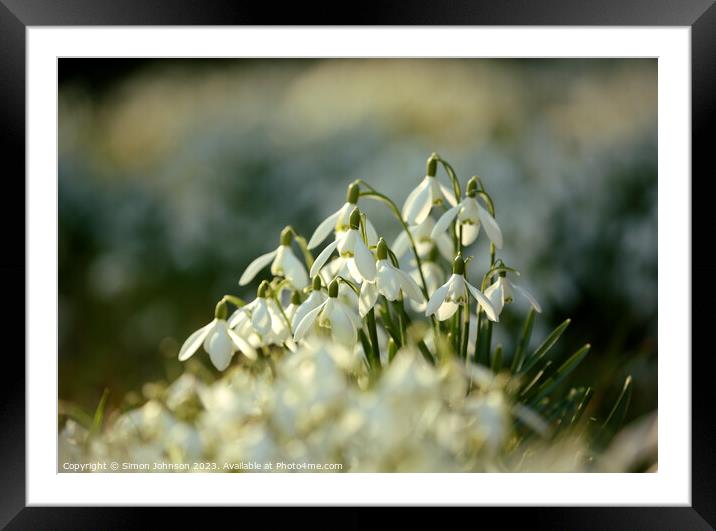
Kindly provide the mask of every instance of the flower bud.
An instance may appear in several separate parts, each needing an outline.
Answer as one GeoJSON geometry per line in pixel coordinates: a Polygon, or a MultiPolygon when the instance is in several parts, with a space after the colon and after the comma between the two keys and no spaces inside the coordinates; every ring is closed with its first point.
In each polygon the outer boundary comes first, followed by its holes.
{"type": "Polygon", "coordinates": [[[387,259],[388,255],[388,247],[384,239],[381,237],[378,242],[377,247],[377,259],[379,260],[383,260],[387,259]]]}
{"type": "Polygon", "coordinates": [[[472,176],[474,177],[471,177],[467,184],[467,188],[466,193],[468,197],[473,197],[476,195],[478,186],[478,179],[476,176],[472,176]]]}
{"type": "Polygon", "coordinates": [[[351,204],[355,205],[358,201],[360,191],[360,187],[357,183],[353,183],[348,186],[346,197],[346,201],[351,204]]]}
{"type": "Polygon", "coordinates": [[[328,289],[328,293],[329,297],[333,298],[337,298],[339,289],[338,279],[336,278],[329,284],[328,289]]]}
{"type": "Polygon", "coordinates": [[[262,281],[258,288],[257,293],[257,297],[262,298],[266,298],[269,292],[270,288],[270,287],[269,283],[265,280],[263,281],[262,281]]]}
{"type": "Polygon", "coordinates": [[[299,292],[296,290],[294,290],[291,297],[291,304],[298,305],[300,305],[302,301],[301,302],[301,297],[299,292]]]}
{"type": "Polygon", "coordinates": [[[228,310],[227,306],[226,301],[222,298],[217,304],[215,308],[215,319],[221,319],[225,320],[228,315],[228,310]]]}
{"type": "Polygon", "coordinates": [[[312,287],[313,291],[320,291],[322,284],[321,279],[319,275],[316,275],[313,279],[312,283],[312,287]]]}
{"type": "Polygon", "coordinates": [[[289,225],[282,230],[280,237],[280,245],[284,246],[288,246],[292,244],[294,233],[293,235],[293,230],[289,225]]]}
{"type": "Polygon", "coordinates": [[[460,253],[455,258],[453,262],[453,274],[462,275],[464,275],[465,269],[465,263],[460,253]]]}
{"type": "Polygon", "coordinates": [[[351,229],[358,230],[360,226],[360,211],[358,208],[354,208],[352,212],[351,213],[349,220],[349,225],[351,229]]]}
{"type": "Polygon", "coordinates": [[[431,177],[435,176],[437,171],[438,155],[434,152],[428,159],[426,165],[426,175],[431,177]]]}

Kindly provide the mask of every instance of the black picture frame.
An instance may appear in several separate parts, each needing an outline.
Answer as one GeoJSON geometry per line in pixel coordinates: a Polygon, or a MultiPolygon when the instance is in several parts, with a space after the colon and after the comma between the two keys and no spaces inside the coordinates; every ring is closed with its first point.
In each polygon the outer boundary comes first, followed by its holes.
{"type": "MultiPolygon", "coordinates": [[[[17,228],[25,212],[25,154],[25,34],[27,26],[102,25],[271,25],[283,24],[336,25],[449,25],[690,26],[692,43],[692,201],[709,201],[705,188],[713,171],[707,166],[712,149],[706,132],[712,124],[716,105],[716,11],[713,0],[601,0],[508,0],[479,3],[468,0],[445,2],[383,2],[373,5],[362,3],[354,9],[339,3],[282,5],[280,9],[270,3],[241,3],[228,0],[203,1],[175,0],[0,0],[0,147],[5,172],[3,182],[4,201],[0,211],[5,244],[0,265],[2,271],[6,334],[20,340],[18,346],[5,344],[3,399],[0,408],[0,482],[0,525],[12,529],[122,529],[148,526],[149,512],[157,509],[137,508],[25,507],[25,362],[18,352],[24,348],[26,317],[25,291],[26,287],[25,231],[17,228]]],[[[646,507],[528,508],[480,509],[510,523],[521,520],[534,529],[711,529],[716,527],[716,469],[713,451],[716,447],[716,425],[713,420],[708,365],[713,353],[705,333],[716,314],[712,304],[706,307],[716,290],[699,282],[699,294],[692,306],[692,395],[692,505],[688,507],[646,507]]],[[[716,271],[707,258],[708,244],[692,247],[692,278],[704,278],[716,271]]],[[[712,242],[711,221],[704,212],[697,214],[692,204],[692,242],[712,242]]],[[[191,525],[192,520],[206,524],[206,517],[180,509],[163,510],[162,523],[169,527],[171,520],[191,525]]],[[[374,519],[366,516],[341,522],[368,523],[374,519]]],[[[427,523],[422,511],[416,515],[427,523]]]]}

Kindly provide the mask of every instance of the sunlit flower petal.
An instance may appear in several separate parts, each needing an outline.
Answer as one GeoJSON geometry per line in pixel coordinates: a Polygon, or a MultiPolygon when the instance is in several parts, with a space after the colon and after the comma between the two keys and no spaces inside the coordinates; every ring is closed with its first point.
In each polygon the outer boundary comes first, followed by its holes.
{"type": "Polygon", "coordinates": [[[309,240],[308,245],[308,249],[313,249],[319,245],[328,236],[335,230],[335,227],[341,213],[342,209],[339,210],[330,215],[320,223],[309,240]]]}
{"type": "Polygon", "coordinates": [[[178,357],[179,361],[184,361],[190,358],[200,347],[208,335],[212,332],[217,320],[216,318],[213,321],[191,334],[181,347],[178,357]]]}
{"type": "Polygon", "coordinates": [[[260,270],[269,265],[273,261],[274,257],[277,253],[278,249],[260,256],[250,263],[242,275],[239,281],[239,285],[245,285],[249,283],[253,280],[260,270]]]}

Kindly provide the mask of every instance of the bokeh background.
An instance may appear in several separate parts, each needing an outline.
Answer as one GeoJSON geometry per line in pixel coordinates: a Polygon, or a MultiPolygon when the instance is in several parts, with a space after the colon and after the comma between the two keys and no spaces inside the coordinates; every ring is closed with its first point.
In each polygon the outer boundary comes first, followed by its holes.
{"type": "MultiPolygon", "coordinates": [[[[532,345],[568,316],[573,322],[555,350],[566,356],[588,340],[594,347],[574,378],[596,388],[590,414],[603,419],[629,373],[635,378],[629,421],[657,408],[657,60],[483,60],[385,60],[235,60],[59,59],[59,397],[92,412],[107,387],[110,407],[119,408],[138,403],[148,382],[175,379],[183,369],[175,357],[184,338],[211,318],[215,301],[227,292],[251,297],[256,285],[239,289],[237,281],[245,266],[257,255],[277,247],[280,228],[289,223],[308,236],[317,223],[343,203],[346,185],[361,177],[393,197],[399,205],[424,174],[425,159],[435,150],[452,163],[462,181],[479,174],[496,201],[497,217],[505,236],[504,261],[524,272],[520,281],[538,297],[545,311],[537,319],[532,345]]],[[[519,302],[507,310],[496,339],[510,352],[527,309],[519,302]]],[[[380,204],[361,203],[381,232],[396,237],[399,228],[380,204]]],[[[474,250],[476,268],[487,250],[483,240],[474,250]]]]}

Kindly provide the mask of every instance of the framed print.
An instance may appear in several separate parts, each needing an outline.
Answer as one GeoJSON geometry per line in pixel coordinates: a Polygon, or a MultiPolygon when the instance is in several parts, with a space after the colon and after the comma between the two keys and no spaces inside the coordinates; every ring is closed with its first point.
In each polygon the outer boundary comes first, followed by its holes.
{"type": "MultiPolygon", "coordinates": [[[[212,4],[199,12],[188,3],[162,3],[147,11],[127,2],[120,11],[102,2],[5,2],[0,7],[5,180],[26,198],[22,214],[4,208],[7,226],[24,216],[25,234],[10,229],[4,269],[12,292],[25,280],[24,359],[7,357],[8,402],[4,410],[3,524],[13,528],[142,526],[136,506],[361,505],[523,507],[518,514],[547,528],[711,528],[714,524],[713,424],[709,412],[707,349],[692,342],[692,330],[706,330],[713,312],[692,310],[692,278],[697,278],[698,300],[709,301],[707,257],[693,261],[691,231],[706,233],[711,221],[692,217],[692,185],[705,182],[706,130],[713,114],[715,9],[710,2],[609,4],[595,11],[571,2],[480,7],[457,3],[442,11],[411,5],[357,25],[265,25],[286,22],[240,7],[212,4]]],[[[9,329],[20,329],[18,306],[8,304],[9,329]]]]}

